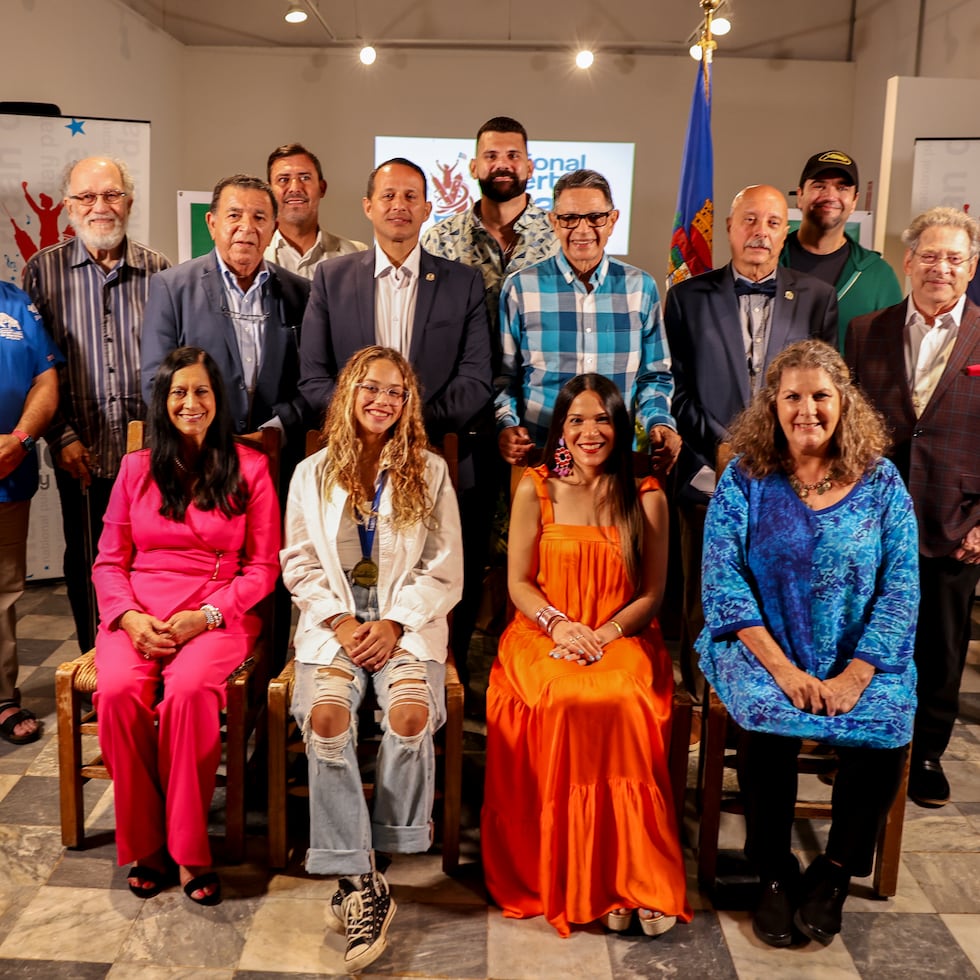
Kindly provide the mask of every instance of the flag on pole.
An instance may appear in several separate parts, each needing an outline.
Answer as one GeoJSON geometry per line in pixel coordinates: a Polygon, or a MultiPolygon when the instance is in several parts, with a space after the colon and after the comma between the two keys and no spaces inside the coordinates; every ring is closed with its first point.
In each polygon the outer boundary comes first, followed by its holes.
{"type": "Polygon", "coordinates": [[[705,58],[698,63],[688,129],[682,163],[679,189],[669,256],[667,286],[712,269],[713,207],[713,155],[711,131],[711,59],[705,58]]]}

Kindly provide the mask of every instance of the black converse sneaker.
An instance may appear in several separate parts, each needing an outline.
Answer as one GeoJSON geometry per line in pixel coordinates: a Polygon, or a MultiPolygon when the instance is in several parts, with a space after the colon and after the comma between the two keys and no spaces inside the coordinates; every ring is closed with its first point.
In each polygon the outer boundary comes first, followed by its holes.
{"type": "Polygon", "coordinates": [[[345,925],[347,944],[345,959],[345,967],[352,972],[360,970],[376,960],[387,948],[387,932],[396,910],[396,904],[390,895],[387,881],[379,871],[366,874],[341,879],[341,888],[350,890],[343,900],[341,912],[345,925]]]}

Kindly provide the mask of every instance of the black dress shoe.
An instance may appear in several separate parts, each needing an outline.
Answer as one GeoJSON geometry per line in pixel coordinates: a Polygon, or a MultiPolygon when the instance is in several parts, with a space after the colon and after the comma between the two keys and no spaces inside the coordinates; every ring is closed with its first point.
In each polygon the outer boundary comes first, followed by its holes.
{"type": "Polygon", "coordinates": [[[939,760],[923,759],[911,761],[908,785],[908,796],[916,804],[925,808],[940,808],[950,801],[950,787],[939,760]]]}
{"type": "Polygon", "coordinates": [[[762,875],[760,899],[754,913],[752,922],[755,935],[763,942],[773,947],[785,947],[791,945],[794,940],[793,918],[795,902],[800,884],[801,874],[798,860],[793,855],[777,876],[762,875]]]}
{"type": "Polygon", "coordinates": [[[821,855],[809,866],[804,874],[801,886],[802,899],[794,917],[794,924],[804,936],[825,946],[830,944],[835,936],[841,931],[843,905],[848,893],[850,877],[845,870],[821,855]]]}

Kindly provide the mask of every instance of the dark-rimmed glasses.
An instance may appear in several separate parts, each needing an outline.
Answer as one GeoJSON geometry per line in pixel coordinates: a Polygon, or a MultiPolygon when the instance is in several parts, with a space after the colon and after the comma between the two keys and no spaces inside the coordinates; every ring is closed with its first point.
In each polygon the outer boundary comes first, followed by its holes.
{"type": "Polygon", "coordinates": [[[94,206],[97,200],[101,198],[107,205],[111,206],[128,197],[127,192],[116,190],[111,190],[100,193],[88,192],[78,194],[68,195],[69,199],[77,202],[86,208],[90,208],[94,206]]]}
{"type": "Polygon", "coordinates": [[[613,209],[603,212],[594,212],[582,214],[575,213],[555,214],[556,219],[561,227],[567,230],[574,230],[584,219],[591,228],[598,228],[606,225],[613,209]]]}

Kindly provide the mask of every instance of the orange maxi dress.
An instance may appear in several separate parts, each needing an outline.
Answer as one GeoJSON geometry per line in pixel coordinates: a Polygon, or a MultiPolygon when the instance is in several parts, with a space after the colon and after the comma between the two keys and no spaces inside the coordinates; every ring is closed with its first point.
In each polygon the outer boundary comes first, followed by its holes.
{"type": "MultiPolygon", "coordinates": [[[[673,691],[672,667],[655,620],[642,635],[620,638],[606,646],[602,660],[587,667],[549,657],[554,641],[519,611],[501,638],[487,693],[487,758],[485,796],[481,824],[481,846],[487,887],[506,917],[522,918],[544,914],[562,937],[570,934],[570,924],[591,922],[616,907],[649,908],[689,921],[684,865],[674,820],[666,750],[673,691]]],[[[529,470],[541,505],[542,522],[537,583],[549,601],[572,619],[597,628],[615,615],[633,597],[615,529],[556,524],[546,486],[546,469],[529,470]]],[[[660,487],[650,478],[639,487],[642,494],[660,487]]]]}

